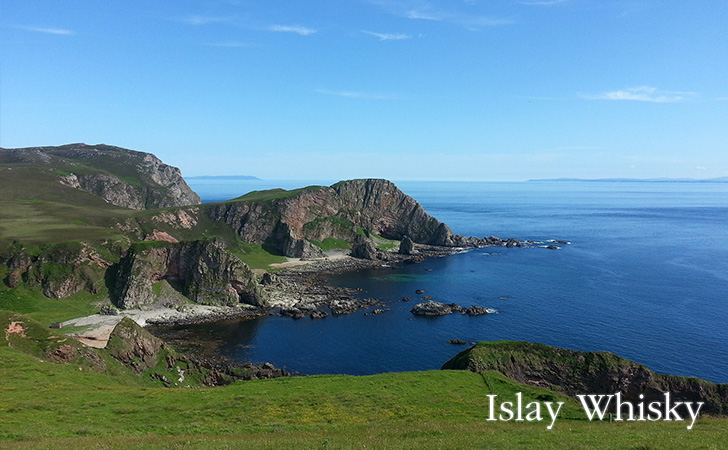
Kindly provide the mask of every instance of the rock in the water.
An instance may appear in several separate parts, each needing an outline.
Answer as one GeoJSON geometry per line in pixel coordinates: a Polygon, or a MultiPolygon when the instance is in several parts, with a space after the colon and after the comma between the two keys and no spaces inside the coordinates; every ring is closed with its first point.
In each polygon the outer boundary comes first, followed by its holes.
{"type": "Polygon", "coordinates": [[[413,255],[415,252],[414,247],[414,243],[409,237],[405,235],[401,240],[399,248],[398,253],[404,255],[413,255]]]}
{"type": "Polygon", "coordinates": [[[324,318],[328,317],[328,313],[324,312],[326,311],[317,310],[309,314],[311,319],[317,319],[324,318]]]}
{"type": "Polygon", "coordinates": [[[433,301],[429,301],[424,303],[420,303],[416,305],[411,309],[411,313],[416,315],[427,316],[438,316],[450,314],[452,313],[452,308],[448,305],[438,302],[433,301]]]}
{"type": "Polygon", "coordinates": [[[286,317],[290,317],[295,319],[299,319],[305,316],[304,312],[299,309],[295,307],[290,307],[292,308],[282,308],[280,311],[280,315],[286,317]]]}
{"type": "Polygon", "coordinates": [[[445,342],[456,345],[466,345],[470,344],[472,345],[473,343],[458,339],[451,339],[445,342]]]}
{"type": "Polygon", "coordinates": [[[407,302],[411,300],[411,298],[409,297],[402,297],[402,299],[400,299],[404,302],[407,302]]]}
{"type": "Polygon", "coordinates": [[[341,315],[348,314],[353,312],[357,310],[357,305],[355,301],[347,300],[338,300],[331,302],[330,307],[332,314],[337,315],[341,315]]]}
{"type": "Polygon", "coordinates": [[[377,308],[372,311],[364,314],[366,315],[364,316],[369,316],[378,315],[383,313],[386,311],[385,309],[377,308]]]}
{"type": "Polygon", "coordinates": [[[462,306],[459,305],[455,303],[451,303],[447,305],[451,308],[451,310],[454,312],[462,312],[463,310],[462,306]]]}
{"type": "Polygon", "coordinates": [[[473,316],[488,314],[492,311],[488,308],[474,305],[472,307],[466,308],[462,310],[462,313],[465,314],[473,316]]]}
{"type": "Polygon", "coordinates": [[[417,294],[423,294],[427,291],[420,289],[418,289],[414,292],[417,294]]]}

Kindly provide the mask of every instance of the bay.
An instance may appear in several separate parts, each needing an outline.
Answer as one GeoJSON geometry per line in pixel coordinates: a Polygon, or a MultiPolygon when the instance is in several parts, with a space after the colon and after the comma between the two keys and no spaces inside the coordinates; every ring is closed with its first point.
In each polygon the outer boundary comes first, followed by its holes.
{"type": "MultiPolygon", "coordinates": [[[[366,317],[363,312],[317,320],[274,317],[156,330],[164,336],[202,344],[238,361],[268,362],[305,374],[341,373],[358,375],[394,371],[436,369],[463,348],[445,342],[450,339],[470,341],[510,339],[526,340],[580,350],[609,351],[644,364],[658,372],[699,377],[718,382],[728,381],[728,183],[560,182],[485,183],[481,182],[400,182],[396,185],[419,201],[429,213],[448,224],[455,233],[477,236],[492,235],[536,240],[563,239],[573,243],[557,251],[540,248],[485,248],[399,267],[352,272],[331,277],[331,284],[363,289],[362,297],[375,297],[388,304],[388,313],[366,317]],[[414,290],[422,289],[435,300],[496,308],[500,313],[476,317],[453,315],[434,318],[415,317],[408,311],[419,299],[414,290]],[[405,296],[413,298],[411,302],[400,301],[405,296]]],[[[222,185],[191,186],[208,202],[241,195],[249,190],[281,186],[287,188],[331,182],[225,181],[222,185]]]]}

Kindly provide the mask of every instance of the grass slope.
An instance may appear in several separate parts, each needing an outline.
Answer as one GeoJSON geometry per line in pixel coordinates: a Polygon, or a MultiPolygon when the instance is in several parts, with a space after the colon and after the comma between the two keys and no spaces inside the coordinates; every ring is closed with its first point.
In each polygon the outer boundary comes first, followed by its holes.
{"type": "Polygon", "coordinates": [[[125,378],[111,377],[79,369],[77,365],[58,365],[39,361],[7,346],[0,346],[0,446],[5,448],[294,448],[605,448],[716,448],[728,439],[728,420],[702,417],[691,432],[681,423],[656,423],[622,424],[589,422],[580,418],[580,409],[574,401],[548,391],[517,384],[494,372],[480,374],[464,371],[441,371],[394,373],[360,377],[346,376],[319,376],[243,382],[220,388],[174,389],[138,387],[125,378]],[[549,399],[568,402],[552,430],[547,432],[544,423],[486,422],[489,392],[512,400],[516,392],[522,392],[528,401],[549,399]]]}

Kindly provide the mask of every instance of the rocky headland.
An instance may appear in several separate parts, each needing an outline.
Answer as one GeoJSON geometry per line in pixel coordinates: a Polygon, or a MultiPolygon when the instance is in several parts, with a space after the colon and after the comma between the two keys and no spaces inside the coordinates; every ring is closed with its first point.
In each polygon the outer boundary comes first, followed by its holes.
{"type": "Polygon", "coordinates": [[[135,151],[108,145],[90,145],[80,143],[54,147],[36,147],[13,149],[0,149],[0,163],[21,169],[32,164],[36,169],[51,168],[59,184],[84,191],[99,197],[116,206],[138,210],[199,204],[201,199],[185,182],[178,168],[165,164],[153,154],[135,151]]]}
{"type": "Polygon", "coordinates": [[[664,392],[669,392],[675,401],[705,402],[705,413],[724,415],[728,413],[728,384],[717,384],[696,378],[666,375],[655,372],[638,363],[607,352],[590,352],[571,350],[535,343],[511,341],[481,342],[461,352],[443,365],[441,369],[454,370],[468,370],[479,373],[490,371],[496,371],[517,382],[564,393],[573,397],[585,393],[606,394],[621,393],[625,401],[637,403],[642,401],[646,403],[661,399],[664,392]]]}

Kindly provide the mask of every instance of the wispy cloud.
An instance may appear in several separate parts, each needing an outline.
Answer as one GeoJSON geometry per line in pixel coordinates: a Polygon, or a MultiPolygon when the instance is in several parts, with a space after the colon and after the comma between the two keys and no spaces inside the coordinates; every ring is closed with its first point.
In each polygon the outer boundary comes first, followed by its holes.
{"type": "MultiPolygon", "coordinates": [[[[457,6],[451,6],[446,9],[434,6],[429,1],[415,0],[389,1],[374,0],[370,3],[372,3],[385,9],[390,13],[407,19],[432,21],[452,23],[474,31],[484,28],[508,25],[516,23],[513,19],[479,14],[473,14],[470,9],[457,11],[457,6]]],[[[466,1],[465,4],[472,6],[476,3],[466,1]]]]}
{"type": "Polygon", "coordinates": [[[76,33],[72,30],[56,28],[39,27],[27,26],[19,26],[15,27],[22,30],[41,33],[57,35],[75,35],[76,33]]]}
{"type": "Polygon", "coordinates": [[[581,95],[581,97],[594,100],[636,101],[658,103],[674,103],[686,101],[696,98],[698,94],[694,92],[674,91],[663,91],[654,87],[646,86],[641,86],[608,92],[595,95],[581,95]]]}
{"type": "Polygon", "coordinates": [[[193,15],[180,18],[178,20],[186,24],[194,26],[199,26],[217,23],[221,23],[228,22],[233,19],[229,17],[201,16],[203,15],[193,15]]]}
{"type": "Polygon", "coordinates": [[[571,0],[536,0],[532,1],[524,1],[518,2],[523,5],[534,6],[552,6],[566,3],[570,1],[571,0]]]}
{"type": "Polygon", "coordinates": [[[298,25],[294,25],[290,26],[286,25],[273,25],[267,28],[269,31],[278,32],[285,32],[298,34],[304,36],[315,34],[317,30],[302,26],[298,25]]]}
{"type": "Polygon", "coordinates": [[[401,98],[399,95],[390,94],[372,93],[363,92],[357,91],[339,91],[324,89],[316,89],[315,92],[320,94],[339,97],[355,99],[374,100],[397,100],[401,98]]]}
{"type": "Polygon", "coordinates": [[[421,8],[408,9],[401,12],[400,15],[409,19],[421,20],[440,21],[444,20],[448,18],[448,14],[442,12],[434,11],[430,6],[426,6],[421,8]]]}
{"type": "Polygon", "coordinates": [[[380,33],[368,31],[362,31],[362,33],[370,35],[379,38],[380,41],[399,40],[405,40],[412,39],[412,35],[405,34],[399,33],[394,34],[390,33],[380,33]]]}

